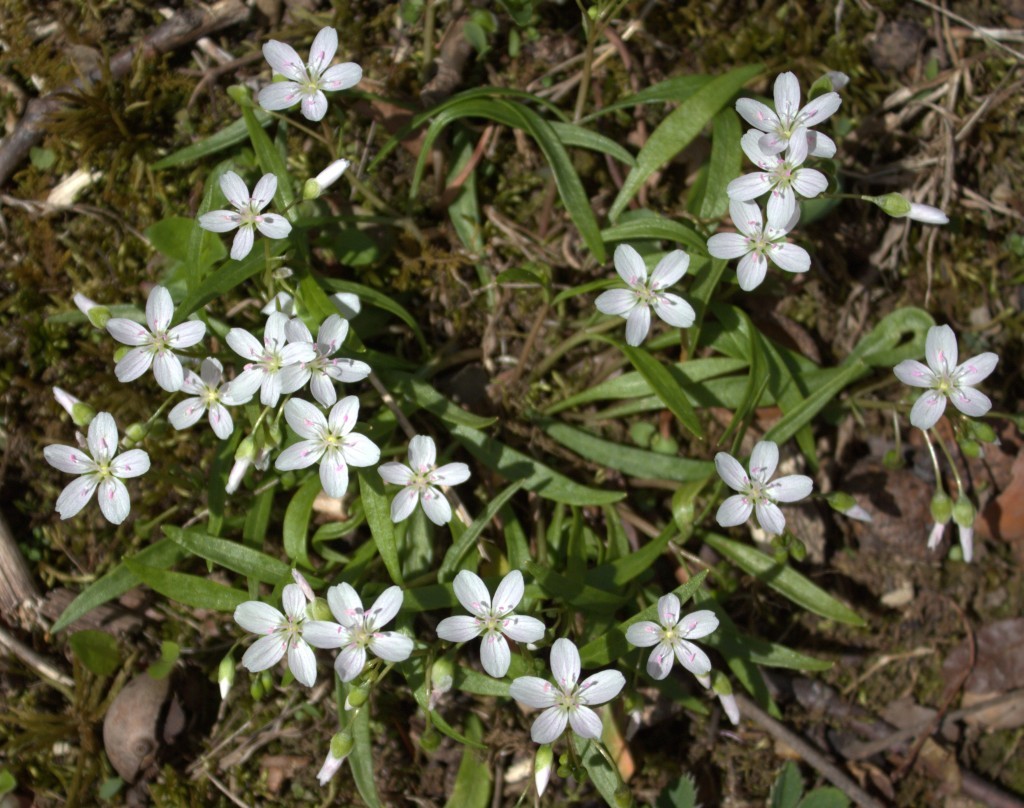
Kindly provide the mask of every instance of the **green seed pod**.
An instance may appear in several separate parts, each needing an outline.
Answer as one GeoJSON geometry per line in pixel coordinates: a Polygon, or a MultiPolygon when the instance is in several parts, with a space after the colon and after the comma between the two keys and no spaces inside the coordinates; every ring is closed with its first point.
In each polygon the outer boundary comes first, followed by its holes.
{"type": "Polygon", "coordinates": [[[265,692],[259,678],[255,678],[250,684],[250,693],[252,698],[257,701],[261,700],[265,692]]]}
{"type": "Polygon", "coordinates": [[[980,457],[981,453],[981,446],[977,441],[969,439],[961,439],[958,443],[961,450],[966,457],[973,459],[980,457]]]}
{"type": "Polygon", "coordinates": [[[369,689],[364,685],[350,689],[347,698],[347,706],[353,709],[358,708],[365,704],[369,695],[369,689]]]}

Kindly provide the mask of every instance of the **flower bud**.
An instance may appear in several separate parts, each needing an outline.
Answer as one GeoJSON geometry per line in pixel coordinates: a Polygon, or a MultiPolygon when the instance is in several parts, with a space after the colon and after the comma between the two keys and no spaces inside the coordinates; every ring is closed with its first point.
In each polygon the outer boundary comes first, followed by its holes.
{"type": "Polygon", "coordinates": [[[892,470],[901,469],[904,465],[904,461],[899,451],[895,449],[890,449],[883,455],[883,464],[886,469],[892,470]]]}
{"type": "Polygon", "coordinates": [[[292,297],[288,292],[280,291],[261,308],[261,313],[268,314],[279,311],[290,316],[295,314],[294,302],[292,297]]]}
{"type": "Polygon", "coordinates": [[[428,709],[433,711],[442,697],[452,689],[454,669],[452,660],[445,656],[435,660],[430,669],[431,690],[428,699],[428,709]]]}
{"type": "Polygon", "coordinates": [[[334,735],[331,740],[330,753],[337,758],[342,758],[347,757],[350,753],[354,745],[354,741],[350,733],[345,730],[334,735]]]}
{"type": "Polygon", "coordinates": [[[256,677],[250,684],[250,694],[253,700],[257,701],[261,700],[265,692],[262,686],[260,679],[256,677]]]}
{"type": "Polygon", "coordinates": [[[146,424],[137,422],[128,426],[125,431],[125,443],[137,444],[143,441],[148,432],[146,424]]]}
{"type": "Polygon", "coordinates": [[[113,360],[115,363],[120,362],[129,351],[133,350],[130,346],[125,345],[118,347],[113,356],[113,360]]]}
{"type": "Polygon", "coordinates": [[[632,794],[629,788],[626,784],[622,783],[615,789],[614,796],[614,801],[616,808],[632,808],[635,804],[632,794]]]}
{"type": "Polygon", "coordinates": [[[967,457],[973,459],[978,459],[981,455],[981,445],[975,440],[964,438],[962,438],[957,442],[963,454],[967,457]]]}
{"type": "MultiPolygon", "coordinates": [[[[227,88],[226,92],[230,98],[243,107],[253,107],[250,90],[243,85],[232,85],[227,88]]],[[[275,76],[275,79],[279,79],[283,80],[283,77],[275,76]]]]}
{"type": "Polygon", "coordinates": [[[826,495],[826,500],[831,508],[845,516],[860,521],[869,522],[873,521],[871,515],[862,507],[857,503],[853,496],[845,492],[840,491],[836,491],[826,495]]]}
{"type": "Polygon", "coordinates": [[[295,584],[298,585],[303,594],[311,605],[316,599],[314,592],[305,578],[299,570],[292,568],[292,577],[295,584]]]}
{"type": "Polygon", "coordinates": [[[329,752],[317,776],[320,785],[324,786],[331,780],[340,768],[344,760],[351,751],[354,743],[350,733],[342,731],[332,737],[329,752]]]}
{"type": "Polygon", "coordinates": [[[368,699],[369,693],[369,689],[364,685],[350,688],[346,699],[345,708],[347,710],[356,709],[364,705],[368,699]]]}
{"type": "Polygon", "coordinates": [[[236,667],[234,657],[230,653],[222,659],[218,667],[217,676],[217,680],[222,700],[226,699],[232,685],[235,679],[236,667]]]}
{"type": "Polygon", "coordinates": [[[936,492],[931,501],[930,510],[932,517],[937,524],[945,525],[949,520],[953,512],[953,503],[950,497],[940,490],[936,492]]]}
{"type": "Polygon", "coordinates": [[[953,508],[952,514],[953,520],[958,525],[960,542],[965,562],[970,563],[973,556],[973,526],[976,514],[976,508],[969,499],[961,495],[953,508]]]}
{"type": "Polygon", "coordinates": [[[108,308],[98,304],[83,295],[76,293],[73,297],[73,301],[82,313],[86,315],[92,325],[98,329],[104,329],[111,316],[108,308]]]}
{"type": "Polygon", "coordinates": [[[339,179],[351,163],[344,159],[338,159],[329,165],[314,178],[308,179],[304,185],[303,194],[303,200],[310,200],[315,199],[321,195],[323,191],[339,179]]]}
{"type": "Polygon", "coordinates": [[[891,193],[883,196],[861,196],[863,200],[873,203],[880,207],[884,212],[893,217],[905,217],[910,214],[912,207],[911,203],[902,195],[898,193],[891,193]]]}
{"type": "Polygon", "coordinates": [[[58,387],[54,387],[53,392],[55,399],[70,416],[74,425],[83,428],[87,427],[97,413],[92,407],[58,387]]]}
{"type": "Polygon", "coordinates": [[[948,224],[949,220],[948,216],[941,210],[932,206],[916,203],[912,203],[910,212],[906,216],[912,220],[928,224],[943,225],[948,224]]]}
{"type": "Polygon", "coordinates": [[[542,796],[548,784],[553,766],[554,760],[553,752],[550,744],[544,744],[539,746],[535,755],[534,766],[534,775],[538,796],[542,796]]]}
{"type": "Polygon", "coordinates": [[[976,439],[984,443],[994,443],[998,440],[995,431],[990,424],[978,421],[970,421],[972,431],[976,439]]]}

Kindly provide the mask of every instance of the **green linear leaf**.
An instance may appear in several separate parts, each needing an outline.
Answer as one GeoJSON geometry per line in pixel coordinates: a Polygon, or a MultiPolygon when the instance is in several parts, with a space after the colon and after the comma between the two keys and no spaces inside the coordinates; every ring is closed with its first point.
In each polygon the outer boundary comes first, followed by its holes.
{"type": "Polygon", "coordinates": [[[459,568],[464,556],[474,545],[482,531],[491,521],[504,504],[517,492],[523,487],[524,481],[520,480],[511,484],[502,492],[490,500],[484,510],[452,545],[446,553],[437,574],[438,583],[444,583],[452,579],[459,568]]]}
{"type": "Polygon", "coordinates": [[[867,626],[863,619],[852,610],[788,565],[781,564],[751,545],[741,543],[711,532],[704,536],[704,542],[748,573],[756,577],[797,605],[823,617],[859,627],[867,626]]]}
{"type": "Polygon", "coordinates": [[[729,200],[726,190],[727,185],[740,174],[743,154],[740,144],[742,133],[738,115],[730,106],[719,111],[713,119],[712,140],[712,148],[708,166],[707,182],[699,210],[699,218],[714,220],[722,218],[729,208],[729,200]]]}
{"type": "Polygon", "coordinates": [[[426,352],[428,348],[426,340],[417,321],[408,310],[389,296],[377,290],[359,283],[328,278],[320,278],[319,282],[325,285],[334,292],[349,292],[357,295],[363,303],[367,303],[394,315],[404,322],[412,331],[421,348],[426,352]]]}
{"type": "MultiPolygon", "coordinates": [[[[238,119],[213,135],[189,146],[183,148],[163,158],[152,165],[150,169],[157,171],[199,161],[204,158],[242,142],[248,138],[248,131],[245,119],[238,119]]],[[[266,127],[274,117],[261,109],[255,109],[253,115],[261,127],[266,127]]]]}
{"type": "Polygon", "coordinates": [[[279,213],[290,220],[294,219],[294,212],[292,208],[294,197],[291,180],[284,158],[256,117],[256,108],[243,104],[242,112],[248,134],[261,168],[265,173],[273,173],[278,179],[275,198],[279,213]]]}
{"type": "Polygon", "coordinates": [[[374,777],[375,765],[369,725],[370,712],[368,704],[356,710],[351,720],[350,729],[353,740],[353,747],[349,758],[350,768],[360,796],[369,808],[382,808],[374,777]]]}
{"type": "Polygon", "coordinates": [[[458,425],[449,428],[451,433],[478,460],[510,480],[523,480],[525,489],[536,492],[542,497],[553,501],[571,505],[601,505],[619,501],[626,496],[623,492],[601,490],[582,485],[471,427],[458,425]]]}
{"type": "Polygon", "coordinates": [[[647,239],[668,241],[685,246],[700,253],[706,252],[706,238],[701,235],[690,225],[660,216],[655,215],[634,218],[608,227],[601,231],[601,238],[606,242],[624,242],[647,239]]]}
{"type": "Polygon", "coordinates": [[[634,166],[636,161],[633,155],[616,141],[595,131],[576,124],[560,122],[550,122],[553,130],[563,145],[571,147],[578,147],[606,154],[627,165],[634,166]]]}
{"type": "MultiPolygon", "coordinates": [[[[490,802],[492,788],[492,778],[486,755],[476,748],[465,747],[457,772],[456,779],[444,808],[487,808],[490,802]]],[[[483,727],[479,718],[471,711],[466,718],[466,734],[471,742],[478,746],[483,737],[483,727]]]]}
{"type": "Polygon", "coordinates": [[[578,578],[571,578],[556,572],[552,569],[530,560],[525,567],[535,579],[537,584],[546,595],[560,599],[580,609],[607,612],[616,608],[625,600],[621,593],[613,593],[585,584],[578,578]]]}
{"type": "Polygon", "coordinates": [[[282,527],[283,546],[287,557],[297,564],[312,570],[308,555],[308,527],[312,512],[313,502],[322,489],[322,485],[319,474],[313,474],[305,479],[292,497],[286,509],[282,527]]]}
{"type": "Polygon", "coordinates": [[[498,418],[478,416],[463,409],[449,400],[437,391],[429,384],[412,375],[395,371],[382,371],[379,375],[388,387],[449,424],[462,425],[476,429],[483,429],[496,422],[498,418]]]}
{"type": "Polygon", "coordinates": [[[763,65],[755,64],[735,69],[724,75],[714,79],[698,90],[662,121],[654,131],[637,157],[637,165],[627,177],[609,212],[609,220],[615,221],[651,174],[665,165],[696,138],[715,114],[726,105],[743,85],[763,71],[763,65]]]}
{"type": "Polygon", "coordinates": [[[585,123],[617,110],[645,104],[658,103],[673,101],[679,102],[684,101],[711,81],[712,77],[704,75],[687,75],[668,79],[646,88],[634,94],[629,95],[590,114],[581,119],[581,123],[585,123]]]}
{"type": "Polygon", "coordinates": [[[273,257],[280,255],[289,248],[289,239],[266,240],[266,246],[262,249],[254,249],[242,261],[229,260],[207,276],[196,290],[191,290],[175,310],[175,322],[179,323],[209,302],[224,295],[264,269],[266,265],[264,249],[269,249],[269,254],[273,257]]]}
{"type": "Polygon", "coordinates": [[[182,529],[176,526],[165,525],[161,528],[168,538],[191,553],[232,571],[260,581],[274,585],[291,581],[289,565],[262,552],[234,541],[218,538],[194,529],[182,529]]]}
{"type": "Polygon", "coordinates": [[[394,528],[390,513],[389,499],[385,491],[383,481],[374,469],[368,472],[359,471],[360,491],[366,518],[369,525],[379,554],[393,582],[400,586],[404,585],[394,528]]]}
{"type": "Polygon", "coordinates": [[[249,599],[248,594],[244,591],[220,584],[204,578],[189,574],[170,571],[143,564],[135,559],[127,558],[124,563],[127,567],[143,583],[170,600],[188,606],[226,612],[231,612],[239,605],[249,599]]]}

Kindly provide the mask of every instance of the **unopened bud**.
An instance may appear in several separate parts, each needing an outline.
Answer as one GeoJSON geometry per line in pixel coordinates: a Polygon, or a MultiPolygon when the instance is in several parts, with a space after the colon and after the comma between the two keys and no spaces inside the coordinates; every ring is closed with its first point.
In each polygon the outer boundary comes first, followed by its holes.
{"type": "Polygon", "coordinates": [[[253,700],[257,701],[261,700],[265,692],[259,679],[257,678],[250,683],[250,694],[253,700]]]}
{"type": "MultiPolygon", "coordinates": [[[[227,88],[226,92],[230,98],[243,107],[252,107],[253,103],[251,97],[251,93],[249,89],[243,85],[232,85],[227,88]]],[[[278,75],[274,78],[283,80],[285,78],[278,75]]]]}
{"type": "Polygon", "coordinates": [[[320,196],[324,190],[338,180],[349,166],[350,162],[344,159],[340,159],[333,162],[322,171],[314,178],[308,179],[304,185],[303,192],[303,199],[308,200],[314,199],[320,196]]]}
{"type": "Polygon", "coordinates": [[[354,687],[349,690],[346,700],[345,707],[346,710],[356,709],[365,704],[368,699],[369,689],[364,685],[358,687],[354,687]]]}
{"type": "Polygon", "coordinates": [[[84,428],[90,423],[97,413],[92,407],[58,387],[54,387],[53,392],[55,399],[69,415],[76,426],[84,428]]]}
{"type": "Polygon", "coordinates": [[[86,315],[92,325],[98,329],[104,329],[111,316],[108,308],[96,303],[83,295],[76,293],[72,300],[82,313],[86,315]]]}
{"type": "Polygon", "coordinates": [[[900,452],[895,449],[891,449],[886,451],[883,457],[883,464],[886,469],[895,470],[904,467],[904,462],[900,452]]]}
{"type": "Polygon", "coordinates": [[[261,310],[261,313],[268,314],[279,311],[290,316],[295,313],[293,298],[289,293],[283,291],[279,292],[265,304],[261,310]]]}
{"type": "Polygon", "coordinates": [[[130,346],[124,345],[119,347],[118,347],[113,356],[113,360],[115,363],[120,362],[120,360],[124,358],[130,350],[134,350],[130,346]]]}
{"type": "Polygon", "coordinates": [[[627,785],[623,783],[618,786],[614,793],[614,801],[616,808],[630,808],[635,804],[632,793],[627,785]]]}
{"type": "Polygon", "coordinates": [[[978,459],[981,455],[981,446],[977,441],[969,439],[962,439],[957,443],[965,456],[972,459],[978,459]]]}
{"type": "Polygon", "coordinates": [[[235,679],[236,667],[233,656],[230,653],[222,659],[218,667],[217,676],[217,681],[222,700],[226,698],[235,679]]]}
{"type": "Polygon", "coordinates": [[[978,421],[970,421],[972,432],[978,440],[984,443],[992,443],[996,442],[997,438],[995,431],[992,426],[986,423],[978,421]]]}
{"type": "Polygon", "coordinates": [[[911,203],[902,195],[898,193],[891,193],[881,196],[861,196],[863,200],[873,203],[879,207],[890,216],[897,217],[905,217],[909,215],[912,207],[911,203]]]}
{"type": "Polygon", "coordinates": [[[435,660],[430,669],[431,690],[428,699],[428,709],[433,711],[442,697],[451,690],[454,682],[454,666],[450,658],[444,656],[435,660]]]}
{"type": "Polygon", "coordinates": [[[323,787],[331,780],[340,768],[344,760],[351,751],[354,741],[348,732],[340,732],[332,737],[329,751],[324,763],[317,775],[319,784],[323,787]]]}
{"type": "Polygon", "coordinates": [[[292,577],[295,584],[298,585],[303,594],[311,605],[316,599],[314,592],[305,578],[297,569],[292,569],[292,577]]]}
{"type": "Polygon", "coordinates": [[[930,512],[935,523],[945,525],[949,520],[953,512],[953,503],[950,497],[942,491],[937,491],[933,497],[930,504],[930,512]]]}
{"type": "Polygon", "coordinates": [[[871,515],[862,507],[857,503],[853,496],[845,492],[839,491],[834,491],[826,496],[826,500],[831,508],[845,516],[860,521],[869,522],[873,521],[871,515]]]}
{"type": "Polygon", "coordinates": [[[138,444],[143,441],[148,432],[148,429],[145,423],[136,422],[128,426],[125,431],[126,443],[138,444]]]}
{"type": "Polygon", "coordinates": [[[534,766],[534,775],[538,796],[542,796],[549,782],[554,760],[553,752],[550,744],[544,744],[539,746],[535,755],[534,766]]]}
{"type": "Polygon", "coordinates": [[[331,754],[338,758],[343,758],[350,754],[354,745],[354,741],[350,733],[345,730],[334,735],[331,740],[330,750],[331,754]]]}
{"type": "Polygon", "coordinates": [[[976,509],[972,502],[966,497],[960,496],[952,510],[952,516],[953,520],[958,526],[965,527],[973,527],[976,514],[976,509]]]}

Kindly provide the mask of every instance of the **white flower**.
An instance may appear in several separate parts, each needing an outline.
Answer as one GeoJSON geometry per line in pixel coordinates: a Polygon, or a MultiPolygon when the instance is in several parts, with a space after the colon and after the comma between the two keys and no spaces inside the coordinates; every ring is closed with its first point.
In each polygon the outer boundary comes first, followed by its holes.
{"type": "MultiPolygon", "coordinates": [[[[837,92],[824,93],[801,107],[799,82],[793,73],[787,72],[778,76],[774,85],[775,110],[762,103],[750,98],[739,99],[736,103],[736,110],[747,122],[765,134],[758,133],[758,145],[765,154],[778,154],[787,148],[799,129],[807,130],[831,117],[841,105],[841,98],[837,92]]],[[[812,138],[810,156],[831,158],[836,152],[835,143],[822,133],[807,131],[805,135],[812,138]]]]}
{"type": "Polygon", "coordinates": [[[330,588],[327,593],[327,599],[332,613],[338,622],[313,621],[306,627],[305,638],[317,648],[343,648],[335,663],[335,669],[343,682],[353,681],[362,671],[367,661],[367,650],[387,662],[399,662],[408,658],[413,649],[413,640],[397,632],[383,632],[379,630],[395,617],[402,605],[403,593],[398,586],[389,587],[380,595],[369,610],[364,612],[360,598],[349,584],[343,583],[330,588]]]}
{"type": "Polygon", "coordinates": [[[147,300],[146,313],[147,328],[131,320],[123,318],[112,318],[106,322],[107,331],[117,340],[126,345],[137,346],[127,353],[116,365],[115,373],[119,381],[128,382],[140,377],[152,366],[157,381],[161,388],[169,392],[180,390],[184,376],[184,371],[180,360],[173,350],[187,348],[196,344],[203,338],[206,328],[205,323],[197,320],[190,320],[167,330],[173,318],[174,308],[170,294],[166,288],[158,285],[153,288],[147,300]]]}
{"type": "Polygon", "coordinates": [[[285,332],[288,316],[280,312],[274,312],[269,315],[264,331],[263,344],[245,330],[233,327],[228,333],[226,339],[230,347],[243,358],[252,360],[231,384],[234,395],[239,398],[253,394],[258,387],[261,391],[261,403],[266,406],[276,406],[281,394],[294,392],[298,388],[285,385],[282,370],[291,365],[314,360],[316,353],[311,344],[287,344],[285,332]]]}
{"type": "Polygon", "coordinates": [[[329,358],[342,346],[350,326],[339,314],[333,314],[321,323],[315,343],[308,328],[299,318],[293,318],[287,323],[285,331],[289,344],[310,344],[316,353],[313,360],[290,366],[282,370],[282,385],[290,390],[298,390],[309,381],[311,391],[315,399],[324,406],[331,406],[338,400],[332,379],[344,383],[352,383],[366,378],[372,370],[365,362],[344,358],[329,358]]]}
{"type": "Polygon", "coordinates": [[[193,395],[181,401],[168,413],[168,419],[175,429],[182,430],[195,424],[208,409],[210,424],[217,437],[223,440],[229,437],[233,430],[233,419],[225,406],[236,406],[246,403],[251,399],[252,393],[242,396],[237,396],[230,383],[221,385],[223,370],[221,363],[216,358],[207,358],[202,361],[200,375],[187,370],[181,390],[193,395]]]}
{"type": "Polygon", "coordinates": [[[911,203],[910,207],[910,211],[906,214],[906,218],[928,224],[943,225],[948,224],[949,220],[948,216],[940,209],[932,206],[918,203],[911,203]]]}
{"type": "Polygon", "coordinates": [[[91,498],[97,487],[100,508],[105,518],[113,524],[121,524],[130,512],[130,502],[128,492],[122,480],[140,476],[150,469],[149,455],[141,449],[132,449],[115,456],[118,442],[117,427],[110,413],[100,412],[89,423],[87,442],[89,453],[81,449],[63,445],[52,445],[44,447],[44,456],[49,464],[62,471],[80,476],[65,487],[57,499],[56,508],[62,519],[67,519],[77,514],[91,498]]]}
{"type": "Polygon", "coordinates": [[[277,177],[273,174],[265,174],[258,182],[251,197],[244,182],[234,171],[225,171],[220,178],[220,184],[227,201],[235,207],[236,211],[218,210],[208,212],[199,217],[199,227],[212,232],[223,233],[238,228],[229,254],[232,259],[241,260],[249,254],[254,242],[254,228],[269,238],[278,239],[287,237],[291,231],[291,223],[285,218],[277,214],[261,212],[273,199],[277,186],[277,177]]]}
{"type": "Polygon", "coordinates": [[[715,456],[715,465],[720,476],[728,486],[739,493],[728,498],[721,505],[716,515],[717,523],[725,528],[745,523],[755,509],[758,523],[768,534],[781,535],[785,528],[785,518],[776,503],[797,501],[809,495],[813,487],[812,479],[803,475],[789,475],[769,482],[777,467],[779,456],[777,445],[769,440],[756,443],[750,458],[750,476],[746,473],[738,461],[727,453],[721,452],[715,456]]]}
{"type": "Polygon", "coordinates": [[[769,218],[767,227],[764,226],[760,209],[754,202],[730,200],[730,215],[740,233],[719,233],[710,237],[707,243],[708,254],[716,258],[726,259],[741,258],[737,270],[740,288],[749,292],[761,283],[766,275],[768,258],[781,269],[795,273],[805,273],[810,267],[810,257],[803,248],[785,241],[785,236],[797,223],[799,212],[795,210],[790,220],[783,222],[769,218]]]}
{"type": "Polygon", "coordinates": [[[816,170],[802,167],[808,155],[808,141],[805,131],[801,129],[791,138],[785,158],[763,151],[758,144],[760,133],[755,130],[748,131],[741,140],[741,145],[748,158],[760,168],[761,172],[744,175],[731,181],[727,187],[727,193],[730,198],[740,201],[750,201],[771,190],[767,206],[768,220],[774,222],[791,222],[797,209],[796,193],[805,198],[813,198],[828,188],[828,181],[822,173],[816,170]]]}
{"type": "Polygon", "coordinates": [[[439,526],[449,522],[452,515],[451,507],[444,495],[436,486],[450,486],[459,484],[469,479],[470,471],[465,463],[458,462],[436,467],[436,448],[433,439],[428,436],[414,436],[410,441],[408,455],[410,466],[395,461],[382,464],[377,471],[386,482],[404,486],[391,503],[391,519],[396,523],[403,521],[411,515],[418,502],[422,502],[423,510],[433,523],[439,526]]]}
{"type": "Polygon", "coordinates": [[[324,763],[317,775],[318,781],[321,786],[326,785],[335,775],[353,748],[354,742],[350,733],[343,731],[332,737],[329,751],[324,763]]]}
{"type": "Polygon", "coordinates": [[[650,621],[640,621],[629,626],[626,632],[626,638],[632,645],[640,647],[656,646],[648,658],[647,673],[656,680],[665,679],[670,673],[675,657],[683,667],[697,676],[706,676],[711,670],[710,660],[702,650],[687,639],[703,638],[717,629],[720,621],[711,610],[700,610],[680,617],[681,605],[677,595],[669,594],[658,599],[658,623],[650,621]]]}
{"type": "Polygon", "coordinates": [[[314,178],[308,179],[304,185],[303,198],[309,200],[318,198],[324,190],[338,180],[350,165],[350,161],[343,159],[338,159],[331,163],[314,178]]]}
{"type": "Polygon", "coordinates": [[[961,412],[970,417],[981,417],[991,409],[991,399],[973,387],[992,373],[999,359],[995,353],[985,352],[958,365],[958,348],[955,334],[948,325],[930,327],[927,335],[925,355],[928,366],[914,360],[903,360],[894,369],[895,375],[904,383],[914,387],[929,388],[915,402],[910,415],[911,424],[921,429],[927,429],[935,425],[943,414],[948,400],[961,412]]]}
{"type": "Polygon", "coordinates": [[[600,717],[589,706],[602,704],[617,696],[625,684],[625,677],[618,671],[608,670],[593,674],[577,685],[580,673],[580,657],[576,647],[569,639],[561,638],[554,642],[550,656],[550,665],[555,681],[554,685],[543,679],[531,676],[519,677],[511,683],[509,695],[521,703],[534,708],[544,708],[544,712],[535,720],[531,728],[531,738],[538,744],[551,743],[563,733],[568,723],[579,736],[595,740],[600,740],[602,726],[600,717]]]}
{"type": "Polygon", "coordinates": [[[316,658],[304,636],[312,622],[306,619],[306,599],[300,587],[294,583],[284,586],[282,597],[285,613],[261,601],[247,601],[235,608],[234,619],[243,629],[262,636],[243,654],[242,665],[252,673],[268,669],[274,665],[287,653],[289,669],[300,683],[311,687],[316,681],[316,658]]]}
{"type": "Polygon", "coordinates": [[[296,51],[290,45],[274,40],[263,45],[263,54],[275,73],[282,75],[289,81],[273,83],[259,91],[258,103],[266,110],[273,111],[286,109],[301,100],[301,114],[309,120],[320,121],[327,111],[327,100],[323,92],[345,90],[358,84],[362,77],[362,69],[358,64],[350,62],[329,67],[338,47],[338,35],[334,28],[326,27],[319,32],[313,42],[308,63],[303,62],[296,51]]]}
{"type": "Polygon", "coordinates": [[[481,662],[486,672],[496,678],[505,677],[511,660],[507,637],[517,642],[536,642],[544,637],[545,625],[537,618],[515,615],[514,610],[524,595],[523,575],[517,570],[511,571],[498,585],[493,602],[483,581],[473,572],[461,570],[452,585],[461,605],[473,615],[447,617],[439,623],[436,630],[439,638],[461,644],[482,635],[481,662]]]}
{"type": "Polygon", "coordinates": [[[692,325],[696,316],[692,307],[679,296],[661,291],[678,282],[688,270],[689,257],[683,250],[676,250],[669,253],[660,261],[648,280],[645,262],[638,252],[629,245],[622,244],[617,247],[614,254],[614,265],[621,279],[627,283],[629,289],[614,289],[602,293],[595,302],[596,308],[605,314],[623,317],[627,320],[626,333],[627,343],[632,346],[639,346],[646,337],[650,327],[651,307],[659,317],[671,326],[686,328],[692,325]]]}
{"type": "Polygon", "coordinates": [[[278,470],[290,470],[304,468],[320,462],[320,477],[324,490],[330,497],[342,497],[348,485],[348,465],[361,467],[374,465],[380,459],[380,450],[371,440],[363,435],[351,432],[357,420],[359,405],[357,397],[349,396],[336,403],[327,417],[315,406],[300,399],[290,399],[284,406],[285,417],[290,427],[303,439],[284,450],[277,458],[275,466],[278,470]]]}

